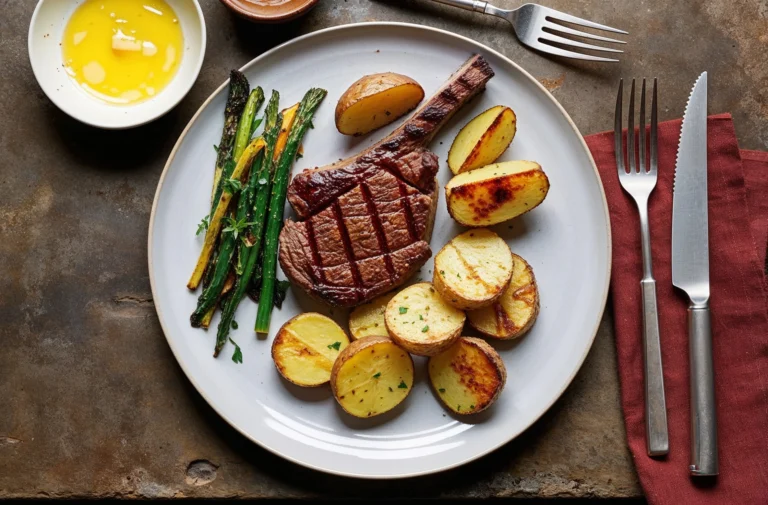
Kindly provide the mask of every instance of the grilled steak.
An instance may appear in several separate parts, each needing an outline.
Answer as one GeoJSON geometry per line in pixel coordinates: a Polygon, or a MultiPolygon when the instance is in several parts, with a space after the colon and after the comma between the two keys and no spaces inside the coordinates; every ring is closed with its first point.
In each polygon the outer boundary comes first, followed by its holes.
{"type": "Polygon", "coordinates": [[[288,199],[301,221],[287,220],[280,236],[279,258],[283,270],[292,282],[300,286],[315,298],[335,306],[354,306],[369,300],[405,282],[431,255],[429,244],[437,202],[437,156],[425,147],[457,110],[483,89],[494,73],[483,57],[475,54],[414,115],[384,140],[355,156],[328,166],[305,171],[295,176],[288,189],[288,199]]]}

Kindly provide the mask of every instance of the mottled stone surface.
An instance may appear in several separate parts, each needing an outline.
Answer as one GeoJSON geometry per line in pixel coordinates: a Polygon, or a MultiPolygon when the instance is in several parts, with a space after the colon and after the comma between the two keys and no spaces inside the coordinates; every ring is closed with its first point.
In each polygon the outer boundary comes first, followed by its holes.
{"type": "MultiPolygon", "coordinates": [[[[742,147],[765,148],[768,143],[768,64],[764,51],[768,39],[768,5],[765,0],[662,1],[552,0],[545,4],[630,30],[630,42],[620,64],[603,65],[544,58],[519,46],[505,22],[421,1],[324,0],[305,18],[283,26],[257,27],[237,20],[216,0],[202,0],[208,24],[208,54],[199,80],[185,100],[167,116],[147,126],[125,132],[105,132],[81,125],[55,109],[36,84],[26,55],[27,29],[35,1],[0,0],[0,189],[0,266],[0,341],[0,497],[331,497],[339,495],[369,497],[640,497],[641,493],[626,445],[620,410],[611,315],[607,313],[592,351],[573,384],[549,412],[521,437],[482,460],[445,474],[393,483],[362,482],[330,477],[295,466],[254,446],[224,423],[192,388],[173,358],[156,319],[149,286],[145,245],[151,202],[164,162],[187,120],[233,67],[238,67],[270,47],[299,35],[329,26],[369,20],[412,21],[461,33],[496,48],[528,70],[555,94],[585,134],[611,128],[617,78],[655,76],[660,78],[661,119],[680,117],[691,83],[702,70],[710,71],[710,112],[732,111],[742,147]]],[[[514,6],[516,1],[497,0],[499,6],[514,6]]]]}

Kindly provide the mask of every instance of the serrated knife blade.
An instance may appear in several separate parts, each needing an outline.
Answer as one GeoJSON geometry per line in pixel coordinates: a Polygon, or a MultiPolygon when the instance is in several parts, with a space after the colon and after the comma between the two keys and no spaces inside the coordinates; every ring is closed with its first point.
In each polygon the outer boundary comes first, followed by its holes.
{"type": "Polygon", "coordinates": [[[685,291],[693,301],[706,302],[709,296],[708,214],[707,209],[707,135],[706,129],[707,107],[707,72],[698,78],[692,90],[683,118],[675,172],[674,188],[672,232],[672,281],[675,286],[685,291]]]}
{"type": "Polygon", "coordinates": [[[707,172],[707,73],[703,72],[692,88],[683,118],[676,164],[673,197],[672,238],[672,281],[675,286],[686,292],[691,302],[688,311],[688,324],[691,402],[691,462],[689,468],[691,474],[697,476],[711,476],[719,474],[718,460],[716,409],[714,393],[714,375],[710,310],[709,256],[707,172]]]}

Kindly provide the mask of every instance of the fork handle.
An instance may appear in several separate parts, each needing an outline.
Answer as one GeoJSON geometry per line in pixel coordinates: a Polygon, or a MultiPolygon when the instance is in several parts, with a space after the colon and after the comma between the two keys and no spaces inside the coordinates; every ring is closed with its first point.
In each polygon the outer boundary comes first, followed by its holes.
{"type": "Polygon", "coordinates": [[[645,410],[646,444],[648,456],[659,456],[666,455],[669,451],[668,431],[660,339],[656,290],[656,282],[653,278],[641,280],[643,308],[643,332],[645,379],[645,410]]]}
{"type": "Polygon", "coordinates": [[[485,13],[488,2],[471,0],[432,0],[438,3],[460,8],[470,11],[475,12],[485,13]]]}

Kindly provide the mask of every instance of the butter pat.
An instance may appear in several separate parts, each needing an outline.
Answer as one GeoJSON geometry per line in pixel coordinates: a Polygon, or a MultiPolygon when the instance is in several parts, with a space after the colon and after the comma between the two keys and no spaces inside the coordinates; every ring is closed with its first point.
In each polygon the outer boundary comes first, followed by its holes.
{"type": "Polygon", "coordinates": [[[149,57],[153,56],[158,52],[157,48],[152,42],[148,41],[144,41],[142,44],[142,54],[149,57]]]}
{"type": "Polygon", "coordinates": [[[142,52],[142,43],[133,37],[126,35],[120,30],[118,29],[117,33],[112,38],[112,49],[115,51],[121,51],[142,52]]]}

